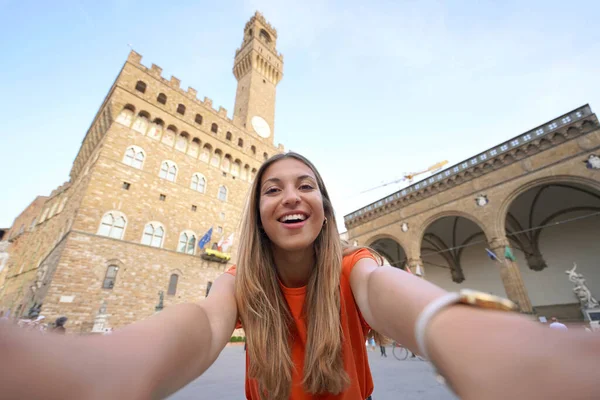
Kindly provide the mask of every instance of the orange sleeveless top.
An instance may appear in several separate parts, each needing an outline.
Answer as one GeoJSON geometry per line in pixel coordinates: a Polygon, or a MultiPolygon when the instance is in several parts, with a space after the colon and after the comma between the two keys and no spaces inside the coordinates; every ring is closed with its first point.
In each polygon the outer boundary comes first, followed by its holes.
{"type": "MultiPolygon", "coordinates": [[[[341,320],[343,332],[343,355],[344,367],[350,379],[350,384],[346,390],[338,395],[312,395],[304,390],[301,383],[303,378],[305,346],[307,341],[307,324],[302,314],[306,293],[306,287],[296,288],[288,288],[280,284],[282,290],[296,325],[296,332],[291,340],[291,354],[295,367],[292,373],[292,384],[290,400],[356,400],[365,399],[371,395],[373,390],[373,383],[368,361],[367,351],[365,346],[366,336],[370,328],[363,318],[355,301],[350,284],[350,274],[357,261],[363,258],[374,258],[368,250],[361,249],[343,258],[340,284],[341,298],[341,320]]],[[[260,400],[257,381],[248,377],[248,368],[250,361],[246,353],[246,375],[245,386],[246,398],[250,400],[260,400]]],[[[235,277],[237,267],[233,266],[227,272],[235,277]]],[[[242,326],[238,323],[238,328],[242,326]]]]}

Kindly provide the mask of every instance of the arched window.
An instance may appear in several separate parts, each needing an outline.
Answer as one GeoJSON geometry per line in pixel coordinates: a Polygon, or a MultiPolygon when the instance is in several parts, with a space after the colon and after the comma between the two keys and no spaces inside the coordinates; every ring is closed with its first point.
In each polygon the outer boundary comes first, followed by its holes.
{"type": "Polygon", "coordinates": [[[178,279],[178,275],[176,274],[172,274],[170,277],[168,290],[167,293],[169,295],[174,295],[176,294],[178,279]]]}
{"type": "Polygon", "coordinates": [[[269,158],[267,153],[265,153],[267,152],[263,153],[263,156],[265,161],[269,158]]]}
{"type": "Polygon", "coordinates": [[[144,150],[137,146],[129,146],[126,151],[123,159],[123,163],[138,169],[142,169],[143,164],[145,157],[144,150]]]}
{"type": "Polygon", "coordinates": [[[189,231],[185,231],[180,234],[178,246],[176,251],[180,252],[193,255],[195,249],[196,237],[194,233],[189,231]]]}
{"type": "Polygon", "coordinates": [[[144,230],[142,240],[142,244],[154,247],[162,247],[165,231],[161,224],[156,222],[152,222],[147,224],[144,230]]]}
{"type": "Polygon", "coordinates": [[[250,173],[249,178],[250,182],[254,181],[257,171],[256,168],[253,168],[250,173]]]}
{"type": "Polygon", "coordinates": [[[199,173],[195,173],[192,178],[191,185],[191,189],[195,190],[202,193],[205,193],[206,185],[206,179],[203,175],[199,173]]]}
{"type": "Polygon", "coordinates": [[[160,93],[157,98],[157,102],[162,104],[165,105],[167,100],[167,96],[163,93],[160,93]]]}
{"type": "Polygon", "coordinates": [[[226,140],[227,140],[231,141],[232,139],[232,133],[228,131],[226,134],[226,140]]]}
{"type": "Polygon", "coordinates": [[[256,155],[256,148],[253,144],[251,147],[251,152],[252,150],[253,155],[256,155]]]}
{"type": "Polygon", "coordinates": [[[145,93],[147,85],[142,81],[138,81],[136,84],[135,89],[140,92],[143,93],[145,93]]]}
{"type": "Polygon", "coordinates": [[[221,152],[218,148],[213,155],[211,159],[211,165],[218,168],[220,166],[221,162],[221,152]]]}
{"type": "Polygon", "coordinates": [[[132,127],[132,129],[142,134],[145,134],[148,128],[149,122],[149,115],[145,112],[141,111],[138,115],[132,127]]]}
{"type": "Polygon", "coordinates": [[[105,289],[113,289],[114,286],[116,281],[116,278],[119,267],[114,265],[110,265],[107,269],[105,277],[103,283],[102,288],[105,289]]]}
{"type": "Polygon", "coordinates": [[[159,177],[167,180],[173,182],[175,182],[177,173],[177,166],[174,162],[170,161],[164,161],[161,165],[160,174],[159,172],[159,177]]]}
{"type": "Polygon", "coordinates": [[[129,127],[131,124],[133,120],[135,108],[134,107],[130,105],[126,105],[125,107],[118,116],[116,121],[124,125],[129,127]]]}
{"type": "Polygon", "coordinates": [[[184,115],[186,110],[186,108],[183,104],[179,104],[177,108],[177,113],[182,114],[180,115],[184,115]]]}
{"type": "Polygon", "coordinates": [[[203,119],[202,115],[198,114],[196,114],[195,118],[195,122],[198,124],[202,124],[203,120],[203,119]]]}
{"type": "Polygon", "coordinates": [[[211,128],[211,132],[216,133],[218,133],[218,125],[216,123],[212,123],[211,128]]]}
{"type": "Polygon", "coordinates": [[[238,141],[238,145],[239,147],[243,147],[243,139],[239,138],[238,141]]]}
{"type": "Polygon", "coordinates": [[[126,224],[126,220],[125,216],[121,213],[117,211],[112,211],[105,214],[102,219],[97,233],[99,235],[122,240],[126,224]]]}
{"type": "Polygon", "coordinates": [[[221,186],[219,187],[218,198],[219,200],[225,202],[227,201],[227,197],[228,191],[226,187],[225,186],[221,186]]]}

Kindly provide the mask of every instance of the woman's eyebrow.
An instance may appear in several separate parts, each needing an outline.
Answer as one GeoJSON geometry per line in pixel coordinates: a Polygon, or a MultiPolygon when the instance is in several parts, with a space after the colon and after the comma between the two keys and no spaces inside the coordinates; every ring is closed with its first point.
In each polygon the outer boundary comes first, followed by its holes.
{"type": "Polygon", "coordinates": [[[297,181],[300,181],[305,179],[309,179],[315,182],[316,182],[316,180],[313,176],[309,175],[302,175],[297,178],[297,181]]]}
{"type": "Polygon", "coordinates": [[[266,179],[261,186],[261,188],[265,188],[263,187],[268,183],[281,183],[281,179],[273,177],[273,178],[266,179]]]}
{"type": "MultiPolygon", "coordinates": [[[[264,181],[261,187],[263,189],[265,185],[269,183],[275,183],[279,184],[283,181],[279,178],[273,177],[274,178],[269,178],[264,181]]],[[[296,179],[297,182],[302,180],[309,179],[314,182],[316,182],[316,180],[313,176],[305,174],[305,175],[298,176],[296,179]]]]}

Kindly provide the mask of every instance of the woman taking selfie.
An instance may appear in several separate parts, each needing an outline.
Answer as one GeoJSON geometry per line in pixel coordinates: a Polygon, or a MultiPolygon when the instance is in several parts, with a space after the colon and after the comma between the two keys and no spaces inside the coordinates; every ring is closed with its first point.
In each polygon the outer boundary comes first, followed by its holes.
{"type": "Polygon", "coordinates": [[[126,327],[109,336],[87,337],[37,336],[5,325],[0,328],[0,354],[2,398],[86,399],[154,399],[167,397],[200,375],[215,361],[237,325],[246,329],[246,399],[293,399],[364,400],[372,396],[373,386],[365,344],[367,332],[372,329],[427,357],[461,399],[524,399],[549,398],[594,399],[600,375],[597,362],[600,351],[600,341],[592,335],[547,330],[514,312],[511,302],[476,292],[449,293],[430,283],[391,266],[380,266],[380,257],[366,249],[342,246],[329,196],[317,169],[305,158],[295,153],[276,155],[264,163],[255,177],[242,221],[237,265],[216,280],[207,299],[200,303],[175,305],[145,320],[126,327]]]}

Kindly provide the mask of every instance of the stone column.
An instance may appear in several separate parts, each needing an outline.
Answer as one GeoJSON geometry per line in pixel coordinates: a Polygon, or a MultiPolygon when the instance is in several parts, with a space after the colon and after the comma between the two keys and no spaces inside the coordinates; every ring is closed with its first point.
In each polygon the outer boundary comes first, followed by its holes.
{"type": "Polygon", "coordinates": [[[531,314],[533,313],[533,309],[517,263],[513,261],[506,259],[504,255],[506,246],[509,246],[509,240],[504,236],[501,237],[493,238],[489,243],[491,249],[497,256],[501,264],[500,269],[501,278],[508,298],[519,306],[521,313],[531,314]]]}

